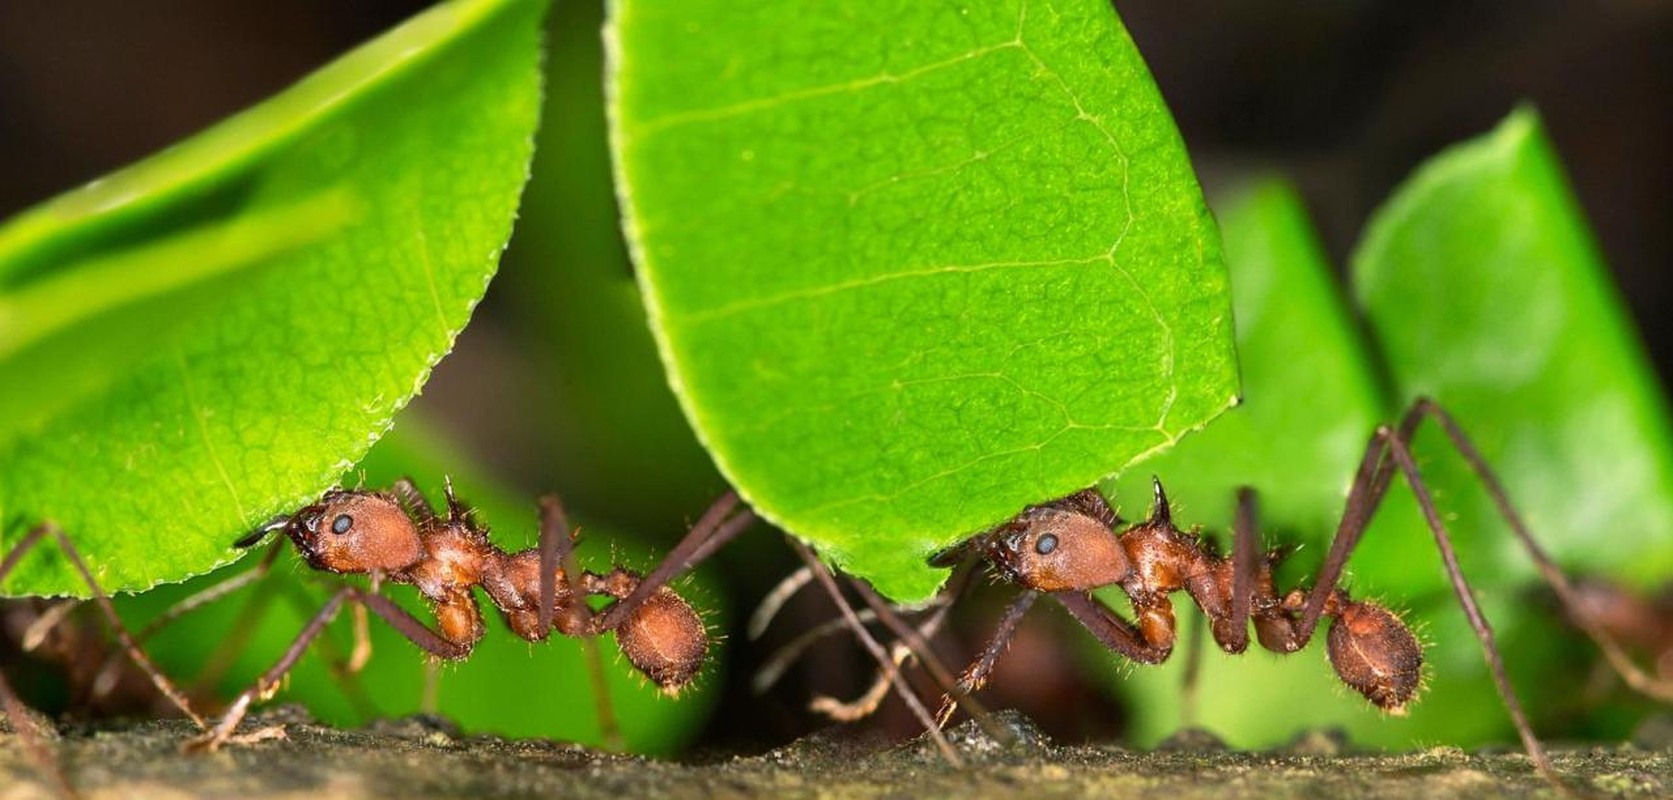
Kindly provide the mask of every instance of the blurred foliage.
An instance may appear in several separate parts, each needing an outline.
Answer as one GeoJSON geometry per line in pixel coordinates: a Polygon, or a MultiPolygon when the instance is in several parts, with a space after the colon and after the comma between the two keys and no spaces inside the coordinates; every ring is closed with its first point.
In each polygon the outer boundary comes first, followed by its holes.
{"type": "MultiPolygon", "coordinates": [[[[279,95],[164,152],[28,211],[0,225],[0,379],[11,388],[0,405],[0,530],[9,541],[45,518],[70,531],[107,590],[139,589],[205,572],[238,556],[226,546],[241,532],[316,495],[364,454],[449,349],[496,269],[527,172],[540,93],[540,2],[462,0],[437,7],[335,61],[279,95]]],[[[29,558],[5,584],[7,594],[87,593],[62,558],[29,558]]]]}
{"type": "Polygon", "coordinates": [[[721,0],[672,6],[627,1],[613,7],[612,121],[625,225],[672,386],[721,469],[763,516],[820,548],[823,555],[901,602],[925,600],[946,576],[926,565],[927,555],[1045,495],[1066,494],[1175,441],[1227,409],[1238,391],[1228,292],[1218,237],[1171,116],[1128,33],[1106,1],[1080,0],[1048,6],[1012,2],[953,7],[899,1],[866,8],[741,5],[721,0]]]}
{"type": "MultiPolygon", "coordinates": [[[[1663,399],[1640,353],[1533,111],[1514,112],[1497,130],[1433,157],[1375,215],[1356,258],[1355,288],[1370,317],[1378,350],[1363,345],[1315,243],[1299,200],[1279,182],[1265,183],[1227,206],[1223,216],[1248,402],[1208,430],[1114,484],[1117,497],[1148,497],[1147,476],[1159,473],[1179,500],[1175,517],[1229,536],[1234,490],[1244,484],[1259,489],[1265,542],[1307,547],[1285,570],[1281,588],[1310,580],[1328,544],[1369,433],[1377,421],[1391,421],[1414,396],[1431,395],[1452,411],[1502,478],[1541,542],[1562,564],[1623,580],[1662,578],[1668,571],[1670,527],[1655,521],[1673,507],[1663,399]],[[1392,391],[1379,388],[1371,371],[1386,362],[1392,373],[1392,391]],[[1637,536],[1600,535],[1630,523],[1637,536]]],[[[1319,645],[1292,659],[1261,652],[1233,658],[1206,644],[1195,720],[1242,747],[1278,744],[1306,727],[1346,726],[1355,740],[1401,747],[1438,740],[1466,746],[1511,738],[1512,729],[1411,494],[1400,479],[1349,565],[1348,589],[1406,612],[1426,643],[1426,687],[1405,718],[1382,716],[1337,681],[1319,645]]],[[[1444,435],[1426,428],[1414,446],[1474,589],[1496,631],[1514,681],[1542,734],[1622,735],[1634,716],[1619,709],[1579,709],[1573,688],[1598,660],[1593,648],[1560,623],[1553,602],[1534,602],[1532,563],[1444,435]]],[[[1175,663],[1122,680],[1122,692],[1136,700],[1138,740],[1152,744],[1180,725],[1183,655],[1175,663]]]]}

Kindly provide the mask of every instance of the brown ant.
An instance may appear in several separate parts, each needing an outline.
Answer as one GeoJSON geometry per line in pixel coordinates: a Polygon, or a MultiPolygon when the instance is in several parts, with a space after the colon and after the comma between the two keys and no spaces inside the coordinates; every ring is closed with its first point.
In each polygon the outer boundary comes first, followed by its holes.
{"type": "MultiPolygon", "coordinates": [[[[1307,646],[1323,617],[1332,617],[1326,651],[1339,678],[1385,712],[1401,713],[1421,684],[1422,650],[1417,638],[1397,615],[1378,604],[1356,599],[1338,585],[1347,562],[1397,473],[1404,474],[1418,501],[1456,595],[1482,647],[1495,684],[1535,769],[1562,788],[1507,679],[1492,629],[1479,608],[1459,566],[1453,546],[1408,445],[1423,419],[1434,419],[1469,464],[1571,618],[1597,644],[1613,668],[1637,691],[1664,701],[1673,700],[1673,682],[1648,675],[1628,659],[1617,642],[1618,626],[1608,624],[1533,539],[1496,476],[1451,416],[1429,398],[1419,398],[1395,428],[1381,425],[1373,435],[1349,492],[1344,512],[1314,586],[1278,593],[1273,573],[1286,551],[1260,552],[1252,490],[1239,491],[1232,555],[1223,557],[1197,534],[1176,528],[1161,481],[1154,481],[1154,504],[1148,519],[1125,527],[1100,493],[1091,489],[1027,508],[1011,520],[931,557],[932,566],[951,567],[971,560],[989,563],[997,580],[1024,589],[1007,609],[989,643],[955,681],[938,681],[948,690],[934,728],[944,726],[964,696],[983,687],[1027,611],[1042,596],[1057,602],[1111,651],[1140,663],[1157,664],[1169,658],[1177,636],[1172,593],[1183,590],[1206,615],[1214,641],[1228,654],[1246,651],[1252,622],[1256,640],[1266,649],[1287,655],[1307,646]],[[1130,622],[1090,592],[1107,587],[1116,587],[1129,597],[1135,615],[1130,622]]],[[[890,625],[914,654],[927,663],[933,658],[921,640],[937,623],[938,609],[915,630],[896,619],[890,625]]],[[[887,622],[895,613],[867,598],[876,617],[887,622]]],[[[854,709],[844,709],[850,717],[875,708],[875,698],[854,709]]],[[[895,671],[884,670],[902,693],[895,671]]],[[[850,610],[850,627],[860,631],[850,610]]]]}
{"type": "Polygon", "coordinates": [[[676,694],[690,683],[706,660],[709,633],[696,610],[667,584],[752,524],[753,512],[737,509],[738,497],[730,492],[716,501],[661,563],[647,576],[619,566],[604,574],[576,569],[571,554],[578,538],[554,495],[541,498],[539,547],[512,553],[495,546],[467,507],[446,487],[447,514],[440,516],[411,480],[401,479],[388,492],[336,489],[291,515],[279,517],[237,542],[238,547],[253,547],[274,532],[286,535],[311,568],[335,573],[369,575],[372,587],[344,586],[335,592],[274,664],[233,701],[215,726],[189,746],[212,750],[228,742],[253,703],[268,696],[347,601],[356,603],[375,613],[417,646],[437,658],[462,661],[484,634],[484,621],[473,589],[481,587],[515,634],[530,641],[544,641],[554,629],[565,636],[590,637],[612,632],[628,661],[667,694],[676,694]],[[435,613],[437,626],[432,629],[378,592],[383,581],[414,585],[435,613]],[[587,602],[588,597],[606,597],[612,601],[596,613],[587,602]]]}

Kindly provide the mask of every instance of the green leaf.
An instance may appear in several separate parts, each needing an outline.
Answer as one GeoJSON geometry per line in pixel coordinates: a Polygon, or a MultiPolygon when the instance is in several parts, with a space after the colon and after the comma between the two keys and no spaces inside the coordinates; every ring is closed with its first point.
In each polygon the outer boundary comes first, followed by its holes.
{"type": "MultiPolygon", "coordinates": [[[[1427,163],[1377,212],[1353,261],[1354,284],[1402,400],[1431,394],[1452,412],[1498,471],[1536,536],[1569,570],[1602,574],[1647,585],[1673,574],[1673,449],[1666,404],[1535,112],[1522,108],[1482,138],[1453,147],[1427,163]]],[[[1421,435],[1416,447],[1428,477],[1445,491],[1441,500],[1458,517],[1451,526],[1465,569],[1477,587],[1528,583],[1535,574],[1531,563],[1438,430],[1421,435]]],[[[1385,581],[1398,577],[1406,592],[1444,585],[1431,560],[1401,557],[1403,543],[1367,539],[1361,562],[1385,581]]]]}
{"type": "MultiPolygon", "coordinates": [[[[55,520],[79,543],[107,590],[138,589],[200,573],[239,556],[228,545],[252,525],[312,497],[364,454],[451,346],[494,271],[527,173],[538,108],[541,2],[459,0],[428,11],[260,105],[142,162],[24,213],[0,226],[0,376],[9,387],[0,432],[0,515],[8,541],[41,519],[55,520]]],[[[12,594],[86,593],[61,560],[49,554],[28,559],[4,589],[12,594]]]]}
{"type": "Polygon", "coordinates": [[[1286,183],[1270,178],[1226,203],[1220,216],[1232,286],[1244,392],[1243,403],[1197,435],[1101,486],[1130,519],[1147,514],[1151,497],[1150,478],[1157,475],[1168,490],[1178,519],[1229,534],[1238,486],[1257,489],[1261,526],[1271,540],[1292,540],[1297,531],[1322,544],[1333,530],[1370,433],[1386,416],[1370,353],[1363,343],[1298,197],[1286,183]]]}
{"type": "Polygon", "coordinates": [[[1071,492],[1167,446],[1229,406],[1237,392],[1228,295],[1217,235],[1173,123],[1132,41],[1106,2],[867,5],[862,15],[840,7],[748,6],[714,0],[669,6],[624,0],[612,20],[614,142],[630,243],[671,384],[721,470],[765,517],[820,546],[827,556],[901,601],[925,597],[943,577],[923,564],[927,554],[1043,499],[1071,492]]]}

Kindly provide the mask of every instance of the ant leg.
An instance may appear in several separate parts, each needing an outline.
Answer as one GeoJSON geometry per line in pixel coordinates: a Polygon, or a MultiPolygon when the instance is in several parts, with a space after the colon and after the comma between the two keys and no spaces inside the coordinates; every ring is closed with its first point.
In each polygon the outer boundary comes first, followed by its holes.
{"type": "MultiPolygon", "coordinates": [[[[335,617],[345,602],[354,601],[364,605],[416,645],[433,655],[448,659],[463,658],[469,651],[469,647],[449,640],[431,629],[389,599],[352,586],[345,586],[334,593],[307,624],[277,661],[235,699],[213,729],[185,744],[188,750],[214,751],[233,738],[233,734],[253,703],[271,696],[279,684],[305,653],[309,646],[335,617]]],[[[254,734],[263,738],[270,738],[274,733],[271,729],[254,734]]]]}
{"type": "Polygon", "coordinates": [[[239,723],[243,720],[252,704],[271,695],[278,687],[279,683],[306,651],[309,645],[335,616],[343,603],[355,593],[354,587],[343,587],[334,593],[297,636],[275,664],[257,678],[254,684],[239,694],[213,729],[187,742],[183,748],[189,751],[214,751],[231,739],[239,723]]]}
{"type": "Polygon", "coordinates": [[[547,637],[553,625],[556,608],[556,576],[561,566],[571,602],[569,611],[578,617],[573,630],[584,630],[592,615],[590,608],[583,602],[576,602],[581,596],[577,581],[577,571],[573,562],[573,551],[577,533],[571,526],[559,498],[549,494],[539,498],[540,516],[539,554],[540,558],[540,591],[538,625],[541,637],[547,637]]]}
{"type": "Polygon", "coordinates": [[[918,697],[910,690],[889,655],[860,622],[853,608],[848,604],[835,580],[807,545],[792,537],[787,539],[792,548],[810,569],[814,570],[816,578],[827,594],[838,607],[856,637],[888,675],[890,682],[922,725],[945,759],[954,767],[963,767],[963,761],[941,732],[918,697]]]}
{"type": "Polygon", "coordinates": [[[1204,618],[1200,616],[1193,618],[1189,624],[1184,669],[1181,684],[1180,729],[1189,729],[1195,726],[1197,717],[1196,712],[1196,701],[1203,647],[1204,618]]]}
{"type": "Polygon", "coordinates": [[[1232,596],[1229,609],[1229,629],[1223,632],[1224,638],[1216,637],[1224,651],[1232,653],[1241,653],[1247,648],[1249,637],[1248,626],[1260,571],[1259,538],[1256,522],[1256,501],[1254,491],[1248,487],[1240,487],[1237,492],[1237,506],[1234,519],[1233,572],[1232,596]]]}
{"type": "Polygon", "coordinates": [[[878,619],[899,638],[909,653],[916,657],[942,691],[942,695],[957,705],[963,705],[992,740],[1007,744],[1012,738],[1011,733],[995,723],[986,706],[973,698],[947,669],[925,638],[934,635],[945,615],[945,609],[952,608],[952,598],[961,595],[974,573],[974,569],[968,569],[957,586],[949,586],[949,601],[933,614],[922,629],[914,629],[902,620],[874,589],[861,581],[849,581],[878,619]]]}
{"type": "MultiPolygon", "coordinates": [[[[824,695],[816,696],[809,704],[810,709],[839,722],[853,722],[874,714],[892,686],[887,673],[879,669],[871,687],[856,699],[848,702],[824,695]]],[[[944,622],[951,608],[950,604],[939,604],[913,631],[921,638],[934,636],[944,622]]],[[[904,641],[898,640],[890,649],[890,657],[897,669],[903,666],[906,660],[914,655],[912,650],[904,641]]],[[[843,623],[847,621],[839,618],[836,622],[843,623]]]]}
{"type": "MultiPolygon", "coordinates": [[[[336,681],[338,687],[357,716],[366,724],[380,716],[375,704],[368,695],[358,673],[349,669],[350,658],[346,657],[329,631],[320,636],[313,645],[336,681]]],[[[306,619],[320,607],[319,598],[309,593],[300,583],[286,582],[278,588],[284,599],[299,616],[306,619]]],[[[224,669],[230,669],[237,654],[245,649],[246,638],[238,646],[230,648],[224,646],[219,650],[227,655],[224,669]]],[[[364,607],[354,603],[351,607],[364,611],[364,607]]],[[[265,612],[265,607],[259,610],[265,612]]]]}
{"type": "MultiPolygon", "coordinates": [[[[967,696],[985,686],[1000,656],[1008,645],[1022,619],[1040,594],[1028,589],[1019,594],[1003,615],[988,643],[978,658],[969,665],[961,675],[957,683],[967,696]]],[[[943,697],[936,719],[937,726],[944,726],[958,707],[958,700],[950,693],[943,697]]]]}
{"type": "MultiPolygon", "coordinates": [[[[1600,649],[1610,664],[1628,685],[1642,694],[1664,702],[1673,702],[1673,681],[1652,676],[1643,670],[1628,657],[1617,640],[1590,616],[1573,612],[1586,607],[1575,585],[1534,539],[1497,476],[1471,441],[1448,413],[1431,398],[1419,397],[1406,414],[1412,427],[1425,415],[1438,423],[1481,482],[1500,513],[1531,557],[1544,580],[1550,585],[1575,622],[1600,649]]],[[[1404,441],[1411,441],[1408,433],[1404,441]]]]}
{"type": "MultiPolygon", "coordinates": [[[[804,631],[772,654],[756,672],[751,681],[752,690],[758,695],[763,694],[772,688],[794,662],[816,642],[834,633],[849,629],[847,620],[839,616],[804,631]]],[[[856,612],[856,617],[862,624],[875,621],[876,615],[869,609],[861,609],[856,612]]],[[[804,567],[797,571],[808,576],[808,581],[813,579],[813,572],[804,567]]]]}
{"type": "Polygon", "coordinates": [[[1434,536],[1453,587],[1482,647],[1495,683],[1531,760],[1538,771],[1554,783],[1561,783],[1537,739],[1509,682],[1491,627],[1476,602],[1458,563],[1456,555],[1430,493],[1404,440],[1384,428],[1384,441],[1417,497],[1421,510],[1434,536]]]}
{"type": "Polygon", "coordinates": [[[1161,664],[1171,654],[1173,639],[1171,607],[1165,597],[1140,611],[1145,620],[1157,620],[1161,629],[1154,634],[1158,640],[1153,641],[1143,634],[1140,629],[1124,619],[1099,600],[1084,592],[1062,592],[1049,595],[1066,609],[1105,646],[1134,661],[1149,664],[1161,664]]]}
{"type": "MultiPolygon", "coordinates": [[[[19,737],[25,750],[38,769],[59,796],[69,798],[78,797],[59,764],[42,739],[42,733],[30,711],[17,696],[2,672],[0,672],[0,704],[14,734],[19,737]]],[[[45,526],[38,526],[29,532],[0,559],[0,583],[9,574],[27,551],[46,534],[45,526]]]]}
{"type": "Polygon", "coordinates": [[[410,476],[402,476],[393,483],[390,490],[415,522],[421,523],[435,521],[438,517],[435,509],[410,476]]]}
{"type": "MultiPolygon", "coordinates": [[[[556,577],[560,569],[567,588],[566,620],[559,629],[584,633],[590,629],[593,614],[578,583],[580,568],[573,555],[578,533],[571,525],[557,495],[544,495],[539,501],[541,522],[539,546],[540,570],[538,629],[542,639],[550,635],[556,613],[557,590],[556,577]]],[[[595,700],[602,739],[610,749],[619,751],[625,747],[606,683],[603,662],[595,636],[579,636],[595,700]]]]}
{"type": "Polygon", "coordinates": [[[615,630],[628,615],[671,580],[705,559],[752,524],[756,518],[747,508],[728,518],[740,500],[735,492],[729,491],[715,501],[687,534],[652,572],[640,580],[631,593],[611,605],[593,620],[596,631],[615,630]]]}
{"type": "MultiPolygon", "coordinates": [[[[1490,623],[1486,620],[1458,564],[1456,554],[1430,492],[1406,444],[1424,410],[1416,407],[1404,417],[1399,431],[1381,425],[1373,435],[1349,497],[1337,535],[1291,639],[1285,643],[1288,651],[1298,650],[1309,641],[1328,603],[1341,595],[1336,587],[1347,559],[1385,495],[1395,468],[1404,474],[1411,487],[1436,544],[1449,580],[1469,623],[1482,648],[1491,675],[1527,753],[1536,770],[1556,785],[1562,785],[1537,739],[1508,680],[1490,623]]],[[[1400,624],[1391,615],[1379,625],[1400,624]]],[[[1389,654],[1375,653],[1381,659],[1389,654]]]]}
{"type": "Polygon", "coordinates": [[[759,638],[788,601],[814,578],[812,569],[804,566],[794,571],[767,593],[750,617],[747,628],[748,639],[754,640],[759,638]]]}
{"type": "Polygon", "coordinates": [[[41,732],[29,709],[19,699],[4,676],[0,671],[0,705],[13,733],[21,740],[25,751],[58,796],[66,798],[79,797],[59,764],[42,740],[41,732]]]}
{"type": "MultiPolygon", "coordinates": [[[[285,548],[285,543],[281,540],[273,543],[255,567],[197,592],[171,606],[141,629],[134,637],[136,644],[142,645],[168,625],[185,616],[263,579],[269,574],[278,554],[285,548]]],[[[94,681],[92,694],[95,698],[104,697],[115,688],[117,675],[116,668],[123,653],[117,652],[110,655],[101,667],[94,681]]]]}
{"type": "Polygon", "coordinates": [[[50,534],[89,588],[96,604],[132,662],[151,679],[154,686],[175,706],[201,728],[205,725],[204,719],[192,709],[186,697],[165,674],[157,668],[139,646],[122,621],[110,599],[96,580],[67,535],[52,522],[44,522],[32,529],[0,562],[0,582],[18,564],[28,549],[50,534]]]}

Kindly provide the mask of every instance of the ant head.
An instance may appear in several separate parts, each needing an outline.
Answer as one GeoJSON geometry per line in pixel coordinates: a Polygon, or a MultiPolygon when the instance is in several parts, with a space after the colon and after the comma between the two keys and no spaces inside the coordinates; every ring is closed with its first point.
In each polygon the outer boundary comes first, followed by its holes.
{"type": "Polygon", "coordinates": [[[1037,591],[1086,591],[1120,582],[1130,575],[1131,565],[1116,533],[1103,521],[1084,512],[1047,504],[1028,509],[1012,521],[990,533],[979,546],[988,560],[1000,568],[1013,582],[1037,591]]]}
{"type": "Polygon", "coordinates": [[[290,537],[300,552],[312,567],[340,573],[393,572],[408,568],[422,559],[423,551],[417,527],[394,497],[376,492],[353,490],[332,490],[316,503],[302,509],[281,522],[269,523],[261,532],[281,530],[290,537]]]}

